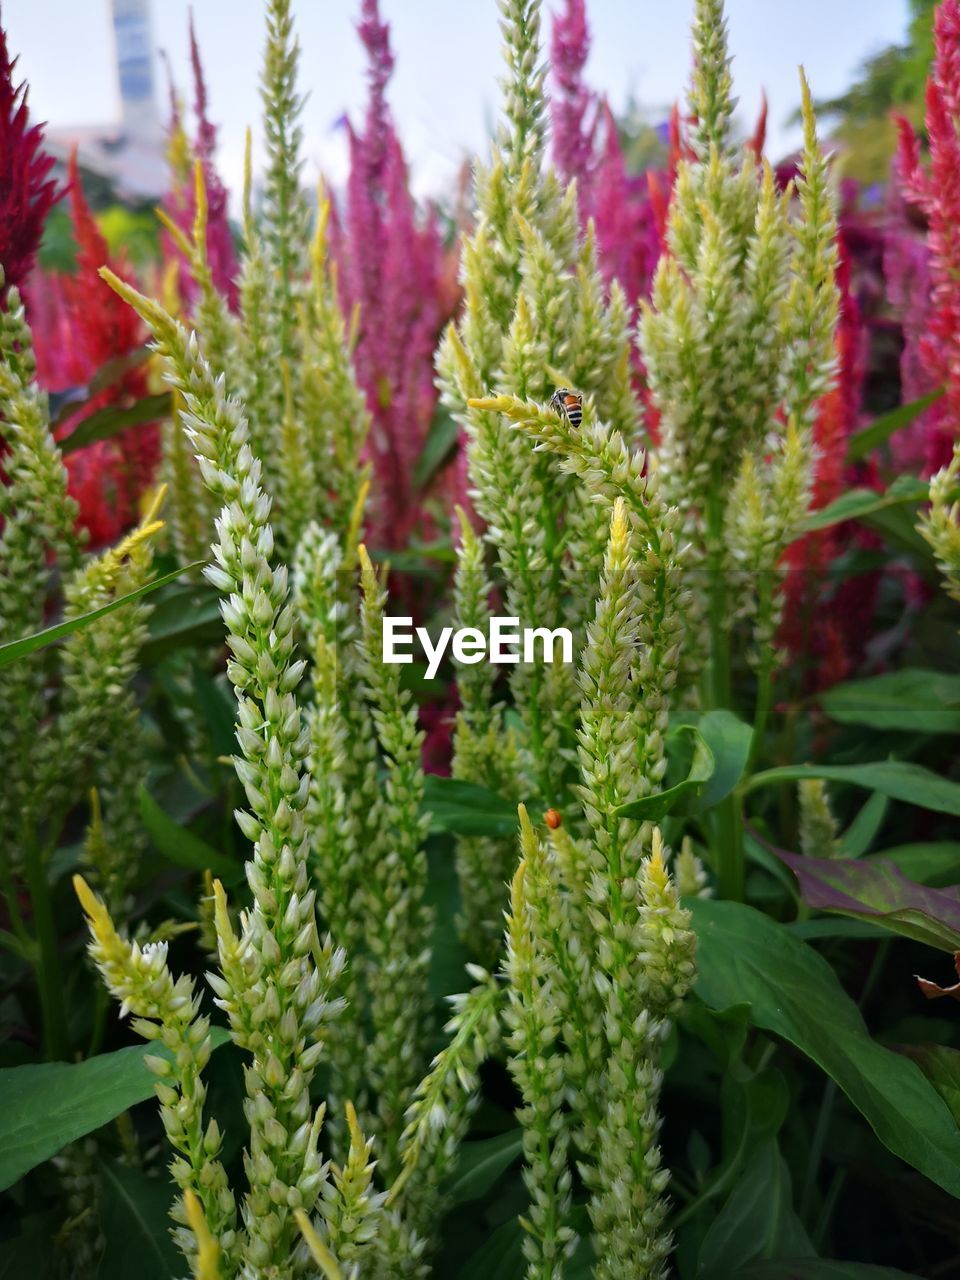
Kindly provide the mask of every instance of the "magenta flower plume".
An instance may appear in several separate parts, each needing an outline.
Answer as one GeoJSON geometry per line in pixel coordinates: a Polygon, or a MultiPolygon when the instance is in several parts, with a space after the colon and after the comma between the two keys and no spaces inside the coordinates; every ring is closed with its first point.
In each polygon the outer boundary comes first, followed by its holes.
{"type": "Polygon", "coordinates": [[[898,160],[905,198],[924,214],[928,223],[929,272],[932,287],[930,315],[919,347],[920,359],[936,386],[943,386],[946,394],[938,412],[932,415],[924,472],[931,474],[947,462],[960,427],[960,0],[944,0],[936,11],[934,25],[935,53],[933,69],[927,85],[926,122],[930,155],[929,172],[921,163],[919,142],[913,128],[902,118],[898,120],[900,136],[898,160]]]}
{"type": "MultiPolygon", "coordinates": [[[[930,249],[925,235],[925,219],[904,198],[902,165],[898,157],[895,161],[884,246],[883,265],[887,294],[892,309],[899,320],[902,337],[900,364],[901,400],[910,404],[931,392],[938,385],[924,355],[924,344],[928,334],[932,304],[930,249]]],[[[937,401],[909,425],[894,434],[890,441],[890,451],[896,470],[909,473],[931,474],[933,461],[942,453],[945,434],[943,429],[944,401],[937,401]]]]}
{"type": "Polygon", "coordinates": [[[27,99],[28,91],[26,81],[16,84],[14,77],[17,60],[9,57],[5,31],[0,27],[0,260],[7,285],[21,285],[27,280],[34,263],[46,220],[51,208],[66,191],[49,176],[55,161],[43,149],[43,125],[30,123],[27,99]]]}
{"type": "Polygon", "coordinates": [[[593,173],[595,141],[599,105],[596,94],[585,84],[584,71],[589,51],[589,34],[586,17],[585,0],[566,0],[565,8],[557,15],[553,23],[551,43],[551,65],[555,87],[551,105],[554,161],[558,172],[565,181],[576,179],[582,206],[588,204],[593,173]]]}
{"type": "MultiPolygon", "coordinates": [[[[124,259],[114,259],[85,199],[74,152],[70,162],[70,205],[77,252],[75,273],[40,275],[30,293],[30,310],[39,380],[51,392],[89,385],[95,374],[110,360],[121,357],[142,346],[146,335],[138,316],[100,279],[99,270],[105,264],[132,282],[132,272],[124,259]]],[[[70,492],[79,504],[78,524],[88,531],[93,548],[113,541],[136,521],[140,494],[151,484],[159,457],[159,433],[153,424],[135,427],[72,452],[67,459],[70,492]]],[[[130,406],[148,393],[147,369],[141,362],[94,395],[56,428],[59,440],[65,438],[90,415],[110,405],[130,406]]]]}
{"type": "Polygon", "coordinates": [[[608,284],[615,278],[621,283],[634,311],[640,299],[648,296],[661,250],[661,242],[650,185],[651,172],[632,177],[628,172],[616,121],[606,101],[602,108],[602,127],[599,131],[601,141],[594,169],[590,215],[595,223],[601,270],[608,284]]]}
{"type": "Polygon", "coordinates": [[[388,23],[382,22],[376,0],[363,0],[358,31],[368,58],[368,102],[362,132],[349,125],[350,171],[343,205],[331,222],[331,246],[338,266],[341,301],[346,313],[359,313],[359,332],[354,364],[373,419],[368,447],[378,494],[369,538],[380,545],[403,546],[413,530],[427,533],[429,524],[414,473],[438,402],[433,376],[433,354],[438,336],[457,304],[450,290],[446,254],[435,214],[421,216],[411,193],[406,160],[392,120],[386,94],[394,63],[388,23]]]}
{"type": "MultiPolygon", "coordinates": [[[[208,99],[200,52],[191,10],[189,20],[190,52],[194,91],[194,111],[196,130],[190,149],[202,167],[208,202],[207,253],[213,279],[218,290],[226,297],[231,308],[236,307],[238,263],[228,215],[229,195],[216,167],[217,128],[209,118],[208,99]]],[[[172,186],[164,202],[168,214],[188,235],[192,235],[195,206],[195,192],[192,168],[189,164],[181,166],[171,165],[172,186]]],[[[171,84],[171,113],[168,129],[172,151],[183,136],[182,112],[175,90],[171,84]]],[[[188,303],[192,301],[192,290],[187,271],[182,271],[180,278],[181,291],[188,303]]],[[[164,255],[167,260],[179,257],[179,251],[166,234],[163,238],[164,255]]]]}

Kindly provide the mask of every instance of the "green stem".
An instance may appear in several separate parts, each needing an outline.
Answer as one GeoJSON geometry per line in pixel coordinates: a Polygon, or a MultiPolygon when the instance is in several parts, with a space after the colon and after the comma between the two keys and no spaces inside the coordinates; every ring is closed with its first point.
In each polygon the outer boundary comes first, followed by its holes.
{"type": "Polygon", "coordinates": [[[21,946],[25,958],[29,960],[33,951],[34,943],[23,919],[19,904],[16,885],[7,865],[0,870],[3,893],[14,934],[21,946]]]}
{"type": "Polygon", "coordinates": [[[755,709],[753,735],[746,773],[753,772],[761,752],[764,737],[773,702],[773,671],[772,664],[768,659],[764,659],[759,672],[757,694],[755,709]]]}
{"type": "MultiPolygon", "coordinates": [[[[722,499],[724,477],[714,474],[706,509],[710,647],[710,703],[713,708],[725,708],[731,705],[730,639],[723,542],[724,509],[722,499]]],[[[725,898],[742,902],[744,896],[745,874],[742,825],[738,797],[730,795],[716,809],[714,826],[718,861],[720,894],[725,898]]]]}
{"type": "Polygon", "coordinates": [[[722,898],[743,902],[745,890],[745,863],[743,843],[743,828],[739,797],[734,793],[721,802],[715,810],[714,831],[718,856],[719,888],[722,898]]]}
{"type": "Polygon", "coordinates": [[[25,869],[37,939],[37,950],[34,963],[43,1015],[45,1053],[50,1060],[65,1060],[68,1055],[66,1019],[59,959],[58,941],[44,859],[37,841],[31,838],[26,845],[25,869]]]}
{"type": "Polygon", "coordinates": [[[730,640],[728,626],[725,572],[723,549],[723,530],[722,477],[714,476],[707,505],[706,517],[707,559],[708,573],[711,687],[710,692],[712,706],[717,709],[729,706],[731,696],[730,677],[730,640]]]}

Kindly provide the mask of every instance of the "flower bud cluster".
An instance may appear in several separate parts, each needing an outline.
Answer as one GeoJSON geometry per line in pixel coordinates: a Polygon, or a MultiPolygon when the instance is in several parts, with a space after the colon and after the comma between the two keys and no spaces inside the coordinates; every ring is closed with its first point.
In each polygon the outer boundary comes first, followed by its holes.
{"type": "MultiPolygon", "coordinates": [[[[299,47],[294,34],[290,0],[269,0],[262,94],[267,162],[262,217],[256,221],[252,214],[250,136],[247,140],[242,252],[240,260],[237,315],[231,312],[226,299],[217,289],[207,255],[207,202],[203,167],[197,164],[194,232],[190,239],[171,216],[163,220],[192,273],[196,301],[190,319],[215,375],[224,375],[245,406],[251,450],[261,461],[265,486],[274,499],[273,524],[279,549],[290,559],[306,526],[315,519],[344,531],[366,474],[358,459],[369,427],[369,416],[350,364],[351,343],[337,300],[337,278],[328,260],[327,225],[330,204],[320,195],[316,235],[311,250],[310,209],[300,185],[302,158],[301,96],[296,87],[299,47]]],[[[183,464],[182,427],[176,420],[169,429],[165,451],[174,502],[178,547],[188,545],[193,512],[210,505],[183,464]]]]}
{"type": "Polygon", "coordinates": [[[778,618],[772,592],[756,574],[772,574],[808,509],[813,461],[811,435],[819,401],[833,388],[836,371],[835,335],[838,317],[836,222],[828,167],[817,140],[809,89],[802,75],[804,150],[796,187],[780,194],[770,165],[758,162],[752,148],[735,149],[731,135],[733,102],[723,0],[698,0],[694,25],[695,65],[691,95],[689,154],[680,160],[670,211],[667,252],[659,261],[650,302],[641,303],[640,347],[661,429],[656,465],[666,499],[683,510],[695,564],[705,562],[717,635],[739,618],[752,619],[760,662],[770,663],[778,618]]]}
{"type": "Polygon", "coordinates": [[[960,483],[960,442],[955,445],[950,463],[931,478],[929,491],[930,505],[920,521],[919,530],[933,550],[948,594],[960,602],[960,503],[956,497],[960,483]]]}
{"type": "MultiPolygon", "coordinates": [[[[18,289],[10,287],[0,314],[0,450],[5,481],[0,487],[0,635],[0,643],[15,640],[44,628],[51,562],[66,570],[76,565],[79,550],[74,529],[77,507],[67,493],[67,473],[50,428],[46,396],[35,382],[36,369],[31,339],[18,289]]],[[[4,761],[4,785],[0,794],[0,858],[19,863],[22,832],[32,828],[46,807],[38,774],[46,734],[43,727],[46,672],[44,656],[35,654],[31,659],[9,664],[0,671],[0,695],[4,708],[0,733],[0,756],[4,761]]]]}
{"type": "MultiPolygon", "coordinates": [[[[458,673],[459,710],[454,731],[453,775],[456,779],[492,787],[505,798],[518,802],[518,746],[514,729],[502,725],[502,708],[495,699],[493,668],[487,663],[463,667],[458,673]]],[[[458,928],[463,941],[480,961],[493,967],[499,957],[502,938],[502,904],[506,885],[510,882],[516,863],[515,841],[512,837],[458,836],[455,855],[461,902],[458,928]]],[[[454,587],[454,610],[460,625],[485,631],[489,623],[491,584],[486,571],[484,542],[476,533],[465,510],[459,508],[460,543],[454,587]]]]}
{"type": "Polygon", "coordinates": [[[452,1171],[460,1145],[480,1098],[479,1068],[500,1046],[503,990],[488,972],[470,963],[466,970],[477,984],[470,992],[449,997],[454,1013],[443,1029],[449,1038],[417,1088],[406,1114],[406,1126],[400,1140],[401,1171],[391,1186],[387,1201],[422,1238],[429,1238],[443,1202],[442,1185],[452,1171]]]}
{"type": "Polygon", "coordinates": [[[838,857],[839,853],[839,833],[836,819],[832,811],[826,785],[822,778],[801,779],[798,785],[800,847],[804,855],[822,859],[838,857]]]}
{"type": "Polygon", "coordinates": [[[370,904],[367,977],[373,1038],[368,1048],[368,1072],[377,1097],[377,1111],[384,1143],[381,1165],[387,1181],[399,1172],[399,1139],[404,1116],[423,1068],[423,1040],[428,1030],[427,982],[433,912],[425,903],[428,871],[424,842],[429,820],[422,810],[424,780],[421,761],[422,731],[417,728],[417,709],[408,691],[402,689],[399,667],[382,662],[382,638],[386,591],[366,552],[361,545],[361,679],[386,767],[380,828],[376,835],[376,861],[366,889],[370,904]]]}
{"type": "MultiPolygon", "coordinates": [[[[589,397],[614,428],[633,441],[639,427],[639,406],[630,384],[630,308],[618,284],[605,291],[592,230],[580,235],[575,187],[564,190],[555,174],[545,167],[543,69],[540,59],[540,15],[537,0],[500,0],[505,58],[503,117],[490,163],[476,171],[477,226],[463,247],[462,274],[466,304],[461,322],[446,333],[438,358],[438,373],[444,401],[467,432],[471,497],[486,526],[484,540],[492,549],[507,612],[546,627],[572,626],[579,644],[591,611],[603,549],[606,518],[549,453],[535,453],[497,414],[470,402],[495,392],[545,402],[564,381],[589,397]]],[[[575,779],[577,687],[567,664],[519,663],[510,673],[511,696],[522,721],[516,778],[521,794],[538,794],[546,806],[569,804],[575,779]]],[[[460,844],[463,898],[476,904],[470,924],[479,955],[490,956],[499,919],[486,895],[475,898],[472,891],[479,881],[499,885],[504,877],[502,851],[494,842],[460,844]]],[[[479,743],[489,731],[495,740],[504,738],[502,710],[492,705],[488,720],[458,734],[454,771],[459,776],[497,788],[499,781],[492,754],[485,765],[479,743]]],[[[459,555],[476,560],[476,550],[464,536],[459,555]]]]}
{"type": "Polygon", "coordinates": [[[246,1114],[251,1133],[245,1163],[249,1186],[245,1199],[243,1256],[255,1267],[288,1266],[296,1227],[293,1210],[311,1211],[327,1174],[317,1147],[323,1112],[313,1110],[309,1085],[323,1050],[324,1026],[340,1007],[331,990],[343,966],[343,954],[319,942],[314,891],[309,885],[305,816],[310,779],[303,766],[309,742],[295,694],[306,664],[295,657],[294,622],[285,566],[274,568],[270,500],[260,485],[261,466],[250,450],[246,421],[200,353],[197,341],[159,307],[112,277],[110,282],[142,315],[167,361],[170,378],[184,396],[186,428],[208,488],[220,505],[212,563],[204,573],[224,596],[221,607],[231,654],[227,670],[237,696],[237,737],[241,752],[234,763],[249,806],[236,814],[238,822],[255,847],[245,869],[254,904],[240,915],[240,933],[236,935],[218,885],[216,920],[222,973],[209,979],[238,1044],[252,1054],[246,1073],[246,1114]]]}
{"type": "MultiPolygon", "coordinates": [[[[147,769],[144,731],[131,686],[152,605],[141,599],[98,619],[69,636],[62,649],[63,696],[59,723],[49,745],[49,755],[72,760],[75,766],[68,774],[51,758],[46,772],[51,780],[46,799],[54,806],[70,804],[77,781],[96,780],[95,835],[86,845],[86,861],[93,870],[110,912],[121,909],[146,844],[139,812],[138,789],[147,769]]],[[[161,489],[149,507],[140,526],[122,542],[81,567],[65,581],[65,619],[77,618],[147,584],[153,564],[152,541],[164,524],[154,518],[164,494],[161,489]]]]}
{"type": "Polygon", "coordinates": [[[561,1027],[560,1011],[554,988],[556,979],[545,934],[550,895],[544,847],[521,805],[521,860],[512,882],[510,908],[507,922],[504,972],[508,982],[507,1024],[509,1028],[510,1069],[524,1101],[517,1114],[522,1126],[525,1163],[524,1178],[531,1199],[524,1223],[526,1234],[524,1245],[529,1277],[561,1277],[565,1261],[576,1247],[577,1237],[570,1224],[572,1176],[569,1164],[570,1124],[563,1106],[567,1089],[563,1059],[558,1043],[561,1027]]]}
{"type": "Polygon", "coordinates": [[[350,1138],[342,1120],[345,1102],[367,1113],[369,1084],[364,1064],[368,1031],[364,972],[367,937],[377,927],[367,913],[369,883],[375,874],[378,832],[382,829],[383,802],[378,774],[378,746],[374,726],[362,696],[358,643],[359,623],[354,599],[355,577],[348,567],[356,563],[356,546],[352,537],[344,548],[336,535],[309,524],[298,546],[294,567],[295,601],[313,663],[311,695],[305,707],[310,739],[307,765],[310,779],[306,814],[312,863],[321,918],[349,958],[339,986],[348,1008],[329,1047],[331,1073],[329,1130],[337,1156],[350,1138]]]}
{"type": "MultiPolygon", "coordinates": [[[[206,1089],[201,1077],[212,1050],[209,1019],[199,1013],[200,1001],[191,978],[185,975],[175,980],[168,968],[166,943],[137,944],[118,935],[106,907],[78,875],[73,883],[86,915],[91,936],[89,951],[108,989],[121,1003],[121,1017],[133,1014],[136,1031],[159,1050],[146,1056],[145,1063],[157,1078],[155,1090],[166,1135],[176,1154],[169,1169],[182,1194],[193,1191],[202,1203],[206,1220],[227,1258],[236,1260],[240,1248],[235,1205],[219,1155],[222,1137],[216,1120],[204,1121],[206,1089]]],[[[177,1239],[188,1258],[195,1254],[193,1234],[181,1231],[177,1239]]],[[[186,1222],[182,1197],[173,1208],[174,1221],[186,1222]]]]}

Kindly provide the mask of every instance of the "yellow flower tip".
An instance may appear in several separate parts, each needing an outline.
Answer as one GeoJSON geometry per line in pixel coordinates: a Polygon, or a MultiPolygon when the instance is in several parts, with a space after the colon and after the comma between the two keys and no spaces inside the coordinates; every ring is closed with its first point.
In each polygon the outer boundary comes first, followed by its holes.
{"type": "Polygon", "coordinates": [[[207,192],[202,160],[198,157],[195,162],[194,169],[194,183],[197,221],[202,225],[206,224],[208,208],[207,192]]]}
{"type": "Polygon", "coordinates": [[[660,828],[656,827],[653,831],[651,853],[647,861],[646,871],[648,880],[659,889],[665,888],[669,882],[669,872],[666,862],[665,848],[660,828]]]}
{"type": "Polygon", "coordinates": [[[149,524],[156,521],[159,511],[162,507],[168,492],[168,485],[164,482],[153,491],[146,494],[143,500],[144,505],[142,519],[142,524],[149,524]]]}
{"type": "Polygon", "coordinates": [[[359,485],[357,496],[350,514],[345,543],[345,567],[349,567],[361,537],[363,518],[370,487],[370,479],[367,475],[359,485]]]}
{"type": "Polygon", "coordinates": [[[161,281],[161,297],[165,308],[172,316],[179,313],[181,304],[179,284],[180,274],[180,260],[172,257],[164,269],[161,281]]]}
{"type": "Polygon", "coordinates": [[[518,920],[523,913],[526,904],[525,889],[525,880],[527,867],[526,858],[521,858],[512,879],[510,889],[511,913],[514,920],[518,920]]]}
{"type": "Polygon", "coordinates": [[[330,200],[326,195],[322,178],[318,185],[318,213],[315,239],[318,244],[325,245],[331,210],[330,200]]]}
{"type": "Polygon", "coordinates": [[[191,1188],[186,1188],[183,1193],[183,1205],[188,1224],[196,1239],[198,1253],[195,1266],[195,1280],[218,1280],[220,1247],[210,1231],[199,1199],[191,1188]]]}
{"type": "Polygon", "coordinates": [[[156,325],[161,319],[169,320],[161,308],[106,266],[102,266],[98,270],[100,277],[150,325],[156,325]]]}
{"type": "Polygon", "coordinates": [[[345,1104],[345,1110],[347,1123],[352,1147],[358,1150],[364,1150],[366,1145],[365,1140],[359,1125],[358,1119],[354,1105],[349,1099],[345,1104]]]}
{"type": "Polygon", "coordinates": [[[342,1280],[342,1274],[337,1262],[315,1230],[306,1213],[301,1209],[296,1209],[294,1213],[295,1220],[303,1238],[314,1260],[327,1280],[342,1280]]]}
{"type": "Polygon", "coordinates": [[[612,514],[610,538],[615,545],[622,546],[627,543],[629,536],[629,526],[627,518],[625,502],[622,496],[618,496],[615,500],[612,514]]]}
{"type": "Polygon", "coordinates": [[[103,906],[88,884],[83,876],[78,873],[73,876],[72,881],[74,891],[85,913],[92,922],[98,921],[104,912],[103,906]]]}
{"type": "Polygon", "coordinates": [[[455,504],[454,511],[460,533],[461,546],[470,547],[476,545],[477,537],[472,521],[463,506],[455,504]]]}
{"type": "Polygon", "coordinates": [[[364,543],[360,542],[357,549],[358,558],[360,562],[362,571],[365,575],[374,574],[374,568],[366,547],[364,543]]]}
{"type": "Polygon", "coordinates": [[[162,207],[156,207],[155,213],[158,220],[174,241],[178,249],[188,259],[192,253],[192,247],[189,239],[185,234],[182,229],[162,207]]]}
{"type": "Polygon", "coordinates": [[[481,411],[506,412],[513,403],[513,398],[506,396],[484,396],[486,397],[468,398],[467,407],[481,411]]]}

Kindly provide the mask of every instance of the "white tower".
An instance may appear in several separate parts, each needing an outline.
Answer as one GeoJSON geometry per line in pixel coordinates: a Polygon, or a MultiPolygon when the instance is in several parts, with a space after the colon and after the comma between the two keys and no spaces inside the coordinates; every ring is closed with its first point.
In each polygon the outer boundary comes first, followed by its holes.
{"type": "Polygon", "coordinates": [[[150,19],[150,0],[111,0],[123,132],[130,141],[156,142],[162,135],[156,97],[156,62],[150,19]]]}

